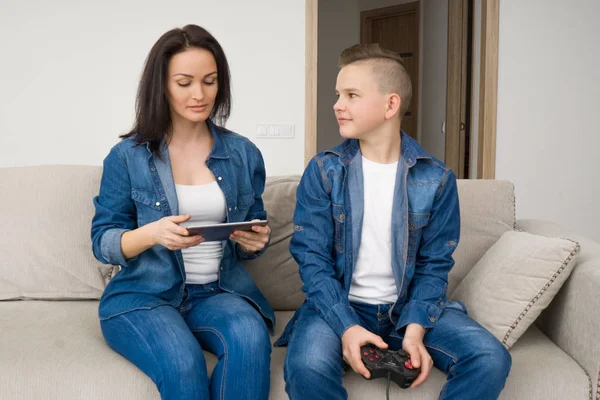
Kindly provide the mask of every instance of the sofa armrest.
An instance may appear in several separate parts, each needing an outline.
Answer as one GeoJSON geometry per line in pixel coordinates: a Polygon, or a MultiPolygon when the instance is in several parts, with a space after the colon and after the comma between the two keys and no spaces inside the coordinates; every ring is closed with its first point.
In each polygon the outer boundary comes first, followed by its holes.
{"type": "Polygon", "coordinates": [[[553,341],[564,351],[572,357],[586,370],[591,380],[593,398],[597,399],[600,394],[600,244],[588,238],[570,232],[549,221],[537,220],[518,220],[516,228],[535,234],[565,238],[577,241],[580,245],[580,249],[575,266],[570,276],[549,306],[536,321],[536,325],[553,341]]]}

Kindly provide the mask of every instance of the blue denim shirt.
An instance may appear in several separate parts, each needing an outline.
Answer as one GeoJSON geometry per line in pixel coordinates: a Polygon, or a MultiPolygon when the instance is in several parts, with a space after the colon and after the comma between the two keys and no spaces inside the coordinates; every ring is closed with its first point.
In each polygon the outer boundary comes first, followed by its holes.
{"type": "MultiPolygon", "coordinates": [[[[302,308],[312,306],[340,337],[350,326],[359,324],[359,318],[350,305],[348,296],[361,238],[364,198],[361,155],[358,140],[348,139],[334,149],[316,155],[308,165],[297,190],[297,202],[294,218],[294,232],[289,249],[299,265],[306,301],[287,327],[277,345],[285,344],[302,308]]],[[[431,329],[445,307],[463,306],[446,302],[448,274],[454,263],[452,255],[459,241],[460,219],[456,177],[449,168],[422,149],[416,141],[402,132],[402,144],[394,192],[392,218],[392,269],[399,297],[390,309],[390,317],[398,330],[412,322],[431,329]]]]}
{"type": "MultiPolygon", "coordinates": [[[[107,319],[133,310],[153,308],[162,305],[180,306],[184,295],[185,271],[181,251],[172,251],[161,245],[154,246],[135,257],[125,260],[121,250],[121,237],[124,232],[132,230],[167,216],[178,215],[178,203],[167,146],[163,142],[159,157],[151,152],[148,145],[136,145],[132,139],[125,139],[112,148],[105,160],[99,195],[94,198],[95,212],[92,222],[91,234],[94,254],[100,262],[121,266],[121,270],[111,279],[100,300],[99,313],[101,319],[107,319]]],[[[219,127],[207,121],[215,143],[206,163],[224,194],[227,210],[227,222],[239,222],[266,218],[262,195],[265,183],[265,171],[263,158],[257,147],[244,137],[219,127]]],[[[223,290],[245,297],[259,310],[272,330],[275,323],[274,312],[240,261],[254,258],[263,253],[266,248],[254,254],[246,254],[233,241],[223,241],[223,254],[219,269],[219,285],[223,290]]]]}

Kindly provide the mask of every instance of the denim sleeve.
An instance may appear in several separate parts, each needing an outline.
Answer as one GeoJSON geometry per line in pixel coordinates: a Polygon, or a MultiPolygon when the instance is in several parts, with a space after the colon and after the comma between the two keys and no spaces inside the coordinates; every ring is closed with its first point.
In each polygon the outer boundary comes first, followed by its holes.
{"type": "MultiPolygon", "coordinates": [[[[264,191],[266,178],[266,174],[264,162],[261,152],[256,146],[252,145],[250,150],[249,163],[251,182],[255,197],[254,202],[250,208],[245,219],[246,221],[250,221],[254,219],[258,219],[263,220],[267,218],[267,213],[264,207],[264,203],[262,199],[262,195],[264,191]]],[[[263,249],[253,253],[247,253],[242,250],[237,242],[236,245],[236,252],[239,260],[252,260],[262,255],[266,250],[270,242],[270,236],[269,240],[263,249]]]]}
{"type": "Polygon", "coordinates": [[[309,164],[300,182],[297,192],[297,200],[294,218],[294,230],[290,245],[290,252],[299,265],[300,276],[304,284],[302,288],[306,295],[307,302],[317,311],[340,338],[349,327],[359,324],[358,316],[350,306],[347,293],[343,290],[341,282],[342,277],[336,274],[333,252],[334,230],[334,223],[332,215],[330,195],[325,187],[321,170],[314,158],[309,164]]]}
{"type": "Polygon", "coordinates": [[[460,234],[460,217],[459,202],[455,174],[449,169],[441,184],[433,204],[429,222],[423,229],[422,236],[417,256],[414,276],[410,283],[408,290],[408,300],[401,310],[399,320],[397,324],[398,329],[414,322],[427,329],[434,326],[443,309],[446,298],[448,275],[454,264],[452,255],[458,243],[460,234]]]}
{"type": "Polygon", "coordinates": [[[95,208],[95,214],[92,220],[91,235],[94,256],[102,263],[127,267],[128,263],[123,256],[121,248],[121,237],[123,233],[137,227],[135,206],[131,197],[131,185],[129,179],[129,175],[126,164],[117,147],[114,147],[105,159],[103,165],[103,171],[99,193],[93,200],[95,208]]]}

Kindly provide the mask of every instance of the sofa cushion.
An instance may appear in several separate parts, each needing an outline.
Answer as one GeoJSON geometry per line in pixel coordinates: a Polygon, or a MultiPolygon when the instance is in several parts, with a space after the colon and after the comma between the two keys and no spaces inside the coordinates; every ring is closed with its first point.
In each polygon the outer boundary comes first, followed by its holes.
{"type": "Polygon", "coordinates": [[[507,231],[513,230],[515,225],[515,201],[514,186],[511,182],[496,180],[472,180],[465,179],[457,181],[461,218],[461,235],[459,244],[453,255],[456,264],[451,271],[449,277],[447,294],[450,295],[475,264],[492,245],[507,231]]]}
{"type": "Polygon", "coordinates": [[[575,264],[575,257],[579,249],[579,244],[574,241],[531,234],[525,232],[511,231],[505,233],[486,253],[463,280],[453,294],[451,299],[462,301],[466,306],[470,316],[493,334],[509,349],[548,305],[566,280],[575,264]]]}
{"type": "Polygon", "coordinates": [[[92,199],[98,192],[101,175],[101,167],[76,166],[45,166],[37,167],[0,168],[0,192],[4,194],[0,199],[0,248],[0,264],[0,300],[25,298],[44,299],[98,299],[113,271],[113,266],[101,264],[93,257],[90,236],[91,221],[94,211],[92,199]]]}
{"type": "MultiPolygon", "coordinates": [[[[97,301],[9,301],[0,303],[0,324],[2,331],[0,373],[0,399],[44,399],[48,400],[71,399],[99,400],[104,399],[124,400],[161,399],[152,381],[136,367],[107,346],[102,337],[97,316],[97,301]]],[[[533,325],[511,350],[514,365],[500,399],[558,399],[585,400],[589,399],[589,381],[584,371],[533,325]]],[[[350,399],[385,399],[385,380],[367,381],[350,371],[344,378],[344,384],[348,390],[350,399]]],[[[416,390],[402,390],[391,384],[391,399],[436,399],[446,378],[440,371],[433,370],[429,380],[416,390]]],[[[287,348],[273,348],[271,368],[271,400],[287,399],[283,377],[283,364],[287,348]]],[[[277,312],[277,330],[272,339],[276,339],[293,314],[292,312],[277,312]]],[[[217,358],[205,352],[210,373],[214,367],[217,358]]]]}
{"type": "Polygon", "coordinates": [[[289,245],[293,231],[293,216],[296,200],[296,191],[300,177],[296,176],[268,177],[263,198],[272,233],[270,244],[263,256],[253,260],[245,262],[245,266],[271,305],[276,310],[294,310],[300,306],[304,300],[304,295],[301,290],[302,284],[298,271],[298,265],[289,252],[289,245]]]}
{"type": "MultiPolygon", "coordinates": [[[[302,284],[298,274],[298,266],[289,253],[288,247],[293,231],[293,216],[296,198],[296,190],[300,176],[268,177],[263,198],[272,230],[271,243],[264,256],[246,263],[247,268],[275,310],[292,310],[298,308],[304,300],[304,295],[301,290],[302,284]]],[[[454,254],[455,264],[449,276],[448,293],[452,293],[456,287],[473,266],[504,232],[514,229],[515,219],[515,208],[514,187],[511,182],[490,180],[458,180],[458,186],[461,214],[461,240],[454,254]]]]}

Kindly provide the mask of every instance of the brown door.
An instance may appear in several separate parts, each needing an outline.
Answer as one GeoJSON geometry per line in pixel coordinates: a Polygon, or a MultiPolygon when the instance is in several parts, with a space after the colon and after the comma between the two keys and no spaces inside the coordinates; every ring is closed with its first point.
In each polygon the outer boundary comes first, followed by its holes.
{"type": "Polygon", "coordinates": [[[365,11],[361,12],[361,44],[379,43],[383,47],[399,53],[405,62],[412,81],[413,96],[409,107],[402,121],[402,129],[413,138],[418,139],[417,125],[418,109],[418,86],[419,78],[418,74],[419,60],[419,2],[415,2],[401,5],[365,11]]]}

